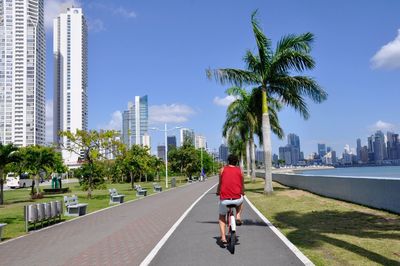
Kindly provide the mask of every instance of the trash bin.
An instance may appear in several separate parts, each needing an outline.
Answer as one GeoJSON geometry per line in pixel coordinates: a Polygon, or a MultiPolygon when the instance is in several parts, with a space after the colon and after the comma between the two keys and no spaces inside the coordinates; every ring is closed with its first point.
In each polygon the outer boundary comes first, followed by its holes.
{"type": "Polygon", "coordinates": [[[176,187],[176,179],[177,178],[173,177],[171,179],[171,186],[172,188],[176,187]]]}

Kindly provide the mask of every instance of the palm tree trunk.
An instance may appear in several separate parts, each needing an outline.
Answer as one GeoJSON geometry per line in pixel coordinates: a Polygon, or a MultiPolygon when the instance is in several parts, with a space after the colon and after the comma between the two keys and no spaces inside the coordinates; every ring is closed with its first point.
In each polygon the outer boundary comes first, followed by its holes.
{"type": "Polygon", "coordinates": [[[255,182],[256,178],[256,171],[255,154],[255,149],[254,140],[252,136],[249,141],[250,143],[250,152],[251,170],[251,181],[254,182],[255,182]]]}
{"type": "Polygon", "coordinates": [[[3,197],[4,193],[3,195],[4,191],[3,189],[4,183],[4,179],[3,172],[1,169],[0,174],[0,205],[3,205],[4,201],[4,195],[3,197]]]}
{"type": "Polygon", "coordinates": [[[247,172],[247,176],[250,177],[250,165],[251,161],[250,156],[250,140],[248,141],[246,141],[246,162],[247,172]]]}
{"type": "Polygon", "coordinates": [[[134,180],[133,176],[132,171],[128,172],[130,173],[131,183],[131,187],[133,190],[134,186],[134,180]]]}
{"type": "Polygon", "coordinates": [[[264,194],[269,194],[273,192],[272,179],[272,167],[271,144],[271,134],[270,129],[271,131],[268,109],[266,92],[266,88],[262,88],[262,131],[263,139],[264,157],[265,173],[265,177],[264,194]]]}
{"type": "Polygon", "coordinates": [[[242,170],[243,172],[244,166],[244,162],[243,153],[241,153],[240,158],[240,167],[242,170]]]}
{"type": "Polygon", "coordinates": [[[34,175],[36,176],[34,177],[36,181],[36,194],[39,195],[40,190],[39,189],[40,181],[39,180],[39,176],[38,175],[34,175]]]}

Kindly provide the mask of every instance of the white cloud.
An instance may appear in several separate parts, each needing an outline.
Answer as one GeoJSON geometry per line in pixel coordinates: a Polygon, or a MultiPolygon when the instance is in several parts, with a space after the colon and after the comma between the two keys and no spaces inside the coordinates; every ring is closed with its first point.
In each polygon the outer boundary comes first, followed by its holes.
{"type": "Polygon", "coordinates": [[[399,28],[397,37],[392,41],[381,47],[379,51],[373,56],[371,60],[372,66],[374,68],[380,68],[393,69],[400,68],[400,30],[399,28]]]}
{"type": "Polygon", "coordinates": [[[218,97],[218,96],[214,98],[213,103],[220,106],[229,106],[232,102],[236,100],[236,97],[231,95],[229,95],[223,98],[218,97]]]}
{"type": "Polygon", "coordinates": [[[46,142],[48,143],[52,143],[53,141],[53,100],[51,99],[47,100],[46,101],[46,142]]]}
{"type": "Polygon", "coordinates": [[[382,131],[394,130],[396,127],[395,125],[390,123],[379,120],[374,124],[370,126],[370,129],[373,131],[381,130],[382,131]]]}
{"type": "Polygon", "coordinates": [[[113,11],[114,15],[121,16],[127,18],[136,18],[136,13],[134,11],[130,10],[128,10],[120,6],[120,7],[113,9],[113,11]]]}
{"type": "Polygon", "coordinates": [[[122,112],[118,110],[112,113],[110,121],[105,125],[101,125],[97,127],[100,129],[111,130],[121,130],[122,128],[122,112]]]}
{"type": "Polygon", "coordinates": [[[196,113],[192,108],[186,105],[178,104],[174,104],[168,105],[164,104],[162,105],[154,105],[149,107],[149,123],[182,123],[188,121],[189,117],[196,113]]]}
{"type": "Polygon", "coordinates": [[[98,19],[94,19],[92,20],[88,20],[88,30],[92,32],[100,32],[105,30],[106,29],[102,20],[98,19]]]}
{"type": "Polygon", "coordinates": [[[121,6],[117,7],[114,6],[110,4],[108,4],[93,2],[94,3],[89,3],[87,6],[90,8],[95,9],[102,10],[106,12],[115,16],[118,16],[126,18],[136,18],[136,14],[133,10],[129,10],[126,8],[121,6]]]}
{"type": "Polygon", "coordinates": [[[45,3],[45,8],[44,12],[45,20],[45,26],[46,30],[52,30],[53,28],[53,19],[57,17],[60,13],[61,12],[67,10],[65,9],[72,6],[76,7],[80,7],[81,5],[80,0],[46,0],[45,3]]]}

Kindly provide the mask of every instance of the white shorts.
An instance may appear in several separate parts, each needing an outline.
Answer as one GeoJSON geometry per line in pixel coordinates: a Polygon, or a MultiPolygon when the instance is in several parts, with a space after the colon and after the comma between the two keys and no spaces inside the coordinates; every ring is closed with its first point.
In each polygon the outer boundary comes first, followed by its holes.
{"type": "Polygon", "coordinates": [[[228,210],[227,205],[234,205],[238,206],[242,204],[243,202],[243,195],[241,195],[241,198],[233,200],[225,200],[219,201],[219,214],[222,215],[226,215],[228,210]]]}

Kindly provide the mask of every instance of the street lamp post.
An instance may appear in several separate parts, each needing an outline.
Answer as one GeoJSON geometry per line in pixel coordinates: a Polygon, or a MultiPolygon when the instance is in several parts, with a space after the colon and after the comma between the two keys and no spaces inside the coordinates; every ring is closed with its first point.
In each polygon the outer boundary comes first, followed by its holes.
{"type": "Polygon", "coordinates": [[[168,151],[167,136],[167,132],[170,131],[181,128],[180,126],[168,129],[167,128],[167,123],[165,123],[165,125],[164,130],[154,127],[149,129],[151,129],[159,131],[164,132],[165,148],[165,168],[166,178],[165,182],[166,184],[166,188],[168,188],[168,151]]]}

